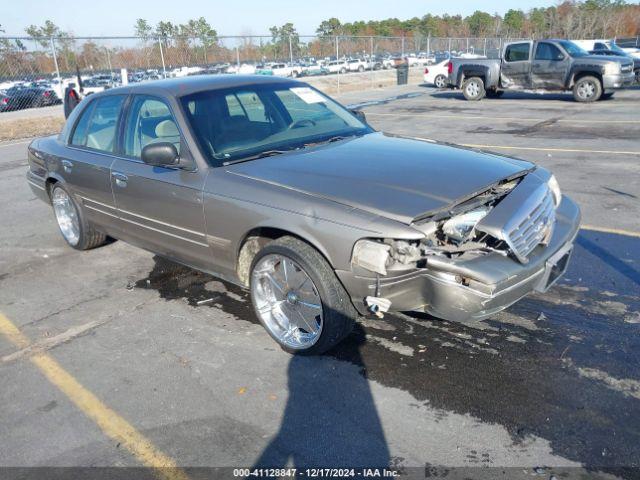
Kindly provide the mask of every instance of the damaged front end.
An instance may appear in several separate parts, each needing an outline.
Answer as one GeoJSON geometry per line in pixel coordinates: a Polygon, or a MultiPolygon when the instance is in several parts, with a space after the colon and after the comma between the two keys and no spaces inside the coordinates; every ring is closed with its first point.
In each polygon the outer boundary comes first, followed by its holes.
{"type": "Polygon", "coordinates": [[[563,199],[555,178],[546,171],[539,169],[497,183],[484,191],[443,211],[421,215],[410,225],[424,235],[420,240],[362,239],[354,246],[352,258],[352,275],[342,275],[344,284],[360,283],[368,277],[369,281],[361,301],[364,309],[379,316],[386,310],[422,310],[447,319],[476,318],[485,317],[504,308],[533,290],[545,290],[563,273],[571,250],[570,246],[579,226],[579,209],[568,199],[563,199]],[[544,273],[550,267],[546,262],[563,248],[562,271],[551,279],[544,273]]]}

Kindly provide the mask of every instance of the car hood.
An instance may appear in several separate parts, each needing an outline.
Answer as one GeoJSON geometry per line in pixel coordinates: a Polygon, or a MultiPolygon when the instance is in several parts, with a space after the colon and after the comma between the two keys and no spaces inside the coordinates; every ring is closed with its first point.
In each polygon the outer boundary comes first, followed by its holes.
{"type": "Polygon", "coordinates": [[[596,65],[603,66],[612,62],[618,62],[624,65],[628,65],[633,64],[633,59],[626,57],[605,56],[595,55],[587,55],[582,57],[578,57],[574,59],[574,63],[578,65],[596,65]]]}
{"type": "Polygon", "coordinates": [[[229,173],[317,196],[408,224],[418,217],[422,217],[454,205],[483,191],[500,180],[518,175],[534,167],[531,163],[476,151],[419,140],[392,136],[378,132],[321,146],[225,167],[229,173]]]}

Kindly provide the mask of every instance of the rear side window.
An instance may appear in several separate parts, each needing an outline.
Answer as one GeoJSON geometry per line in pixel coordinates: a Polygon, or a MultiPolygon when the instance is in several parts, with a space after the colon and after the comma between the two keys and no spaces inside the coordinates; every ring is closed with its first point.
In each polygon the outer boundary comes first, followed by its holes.
{"type": "Polygon", "coordinates": [[[505,60],[508,62],[525,61],[529,60],[530,43],[519,43],[517,44],[513,44],[508,46],[505,53],[505,60]]]}
{"type": "Polygon", "coordinates": [[[71,141],[71,145],[82,146],[86,145],[86,139],[87,131],[93,110],[95,106],[95,102],[90,104],[85,108],[76,124],[71,141]]]}
{"type": "Polygon", "coordinates": [[[542,60],[557,61],[561,60],[565,57],[561,52],[555,45],[548,43],[539,43],[536,48],[535,60],[542,60]]]}
{"type": "Polygon", "coordinates": [[[139,95],[135,97],[132,103],[126,129],[124,153],[129,156],[139,158],[144,147],[150,144],[162,142],[172,143],[180,153],[180,134],[174,118],[167,104],[163,101],[157,98],[139,95]]]}
{"type": "Polygon", "coordinates": [[[95,150],[112,153],[114,151],[118,120],[123,102],[125,97],[121,95],[115,95],[97,99],[81,116],[77,124],[71,141],[72,145],[88,147],[95,150]]]}

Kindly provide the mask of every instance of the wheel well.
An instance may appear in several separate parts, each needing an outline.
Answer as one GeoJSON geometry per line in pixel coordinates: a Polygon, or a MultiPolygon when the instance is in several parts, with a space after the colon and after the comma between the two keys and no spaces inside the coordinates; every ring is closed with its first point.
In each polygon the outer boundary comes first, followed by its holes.
{"type": "Polygon", "coordinates": [[[50,200],[51,200],[51,193],[54,183],[55,185],[58,181],[58,180],[52,177],[50,177],[46,179],[45,185],[46,191],[50,200]]]}
{"type": "Polygon", "coordinates": [[[599,72],[591,71],[583,71],[576,73],[573,78],[573,81],[571,86],[573,87],[577,81],[586,76],[592,76],[598,79],[600,83],[601,87],[603,87],[602,76],[599,72]]]}
{"type": "Polygon", "coordinates": [[[483,83],[486,87],[486,76],[485,72],[481,72],[476,70],[469,70],[467,71],[463,71],[461,76],[460,85],[460,86],[468,79],[473,77],[477,77],[481,79],[483,83]]]}
{"type": "Polygon", "coordinates": [[[297,238],[315,248],[331,264],[322,251],[307,240],[292,232],[282,229],[270,227],[259,227],[248,232],[241,243],[236,258],[236,270],[238,278],[244,286],[249,286],[249,277],[251,265],[256,254],[269,242],[284,236],[291,236],[297,238]]]}

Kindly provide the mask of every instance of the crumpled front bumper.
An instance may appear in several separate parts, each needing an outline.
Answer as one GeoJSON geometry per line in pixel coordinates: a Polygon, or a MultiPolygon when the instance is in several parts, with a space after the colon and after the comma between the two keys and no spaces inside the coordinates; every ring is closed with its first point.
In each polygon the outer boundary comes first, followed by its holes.
{"type": "Polygon", "coordinates": [[[391,301],[391,311],[423,311],[441,318],[454,321],[486,318],[514,303],[532,291],[545,291],[563,274],[567,267],[574,240],[578,232],[581,218],[579,207],[569,198],[564,197],[556,212],[556,223],[552,237],[547,245],[538,245],[530,255],[528,263],[524,264],[498,253],[493,253],[463,260],[452,260],[445,257],[430,257],[425,268],[389,272],[377,281],[375,276],[361,275],[352,271],[335,271],[361,314],[368,313],[364,300],[367,296],[383,297],[391,301]]]}

